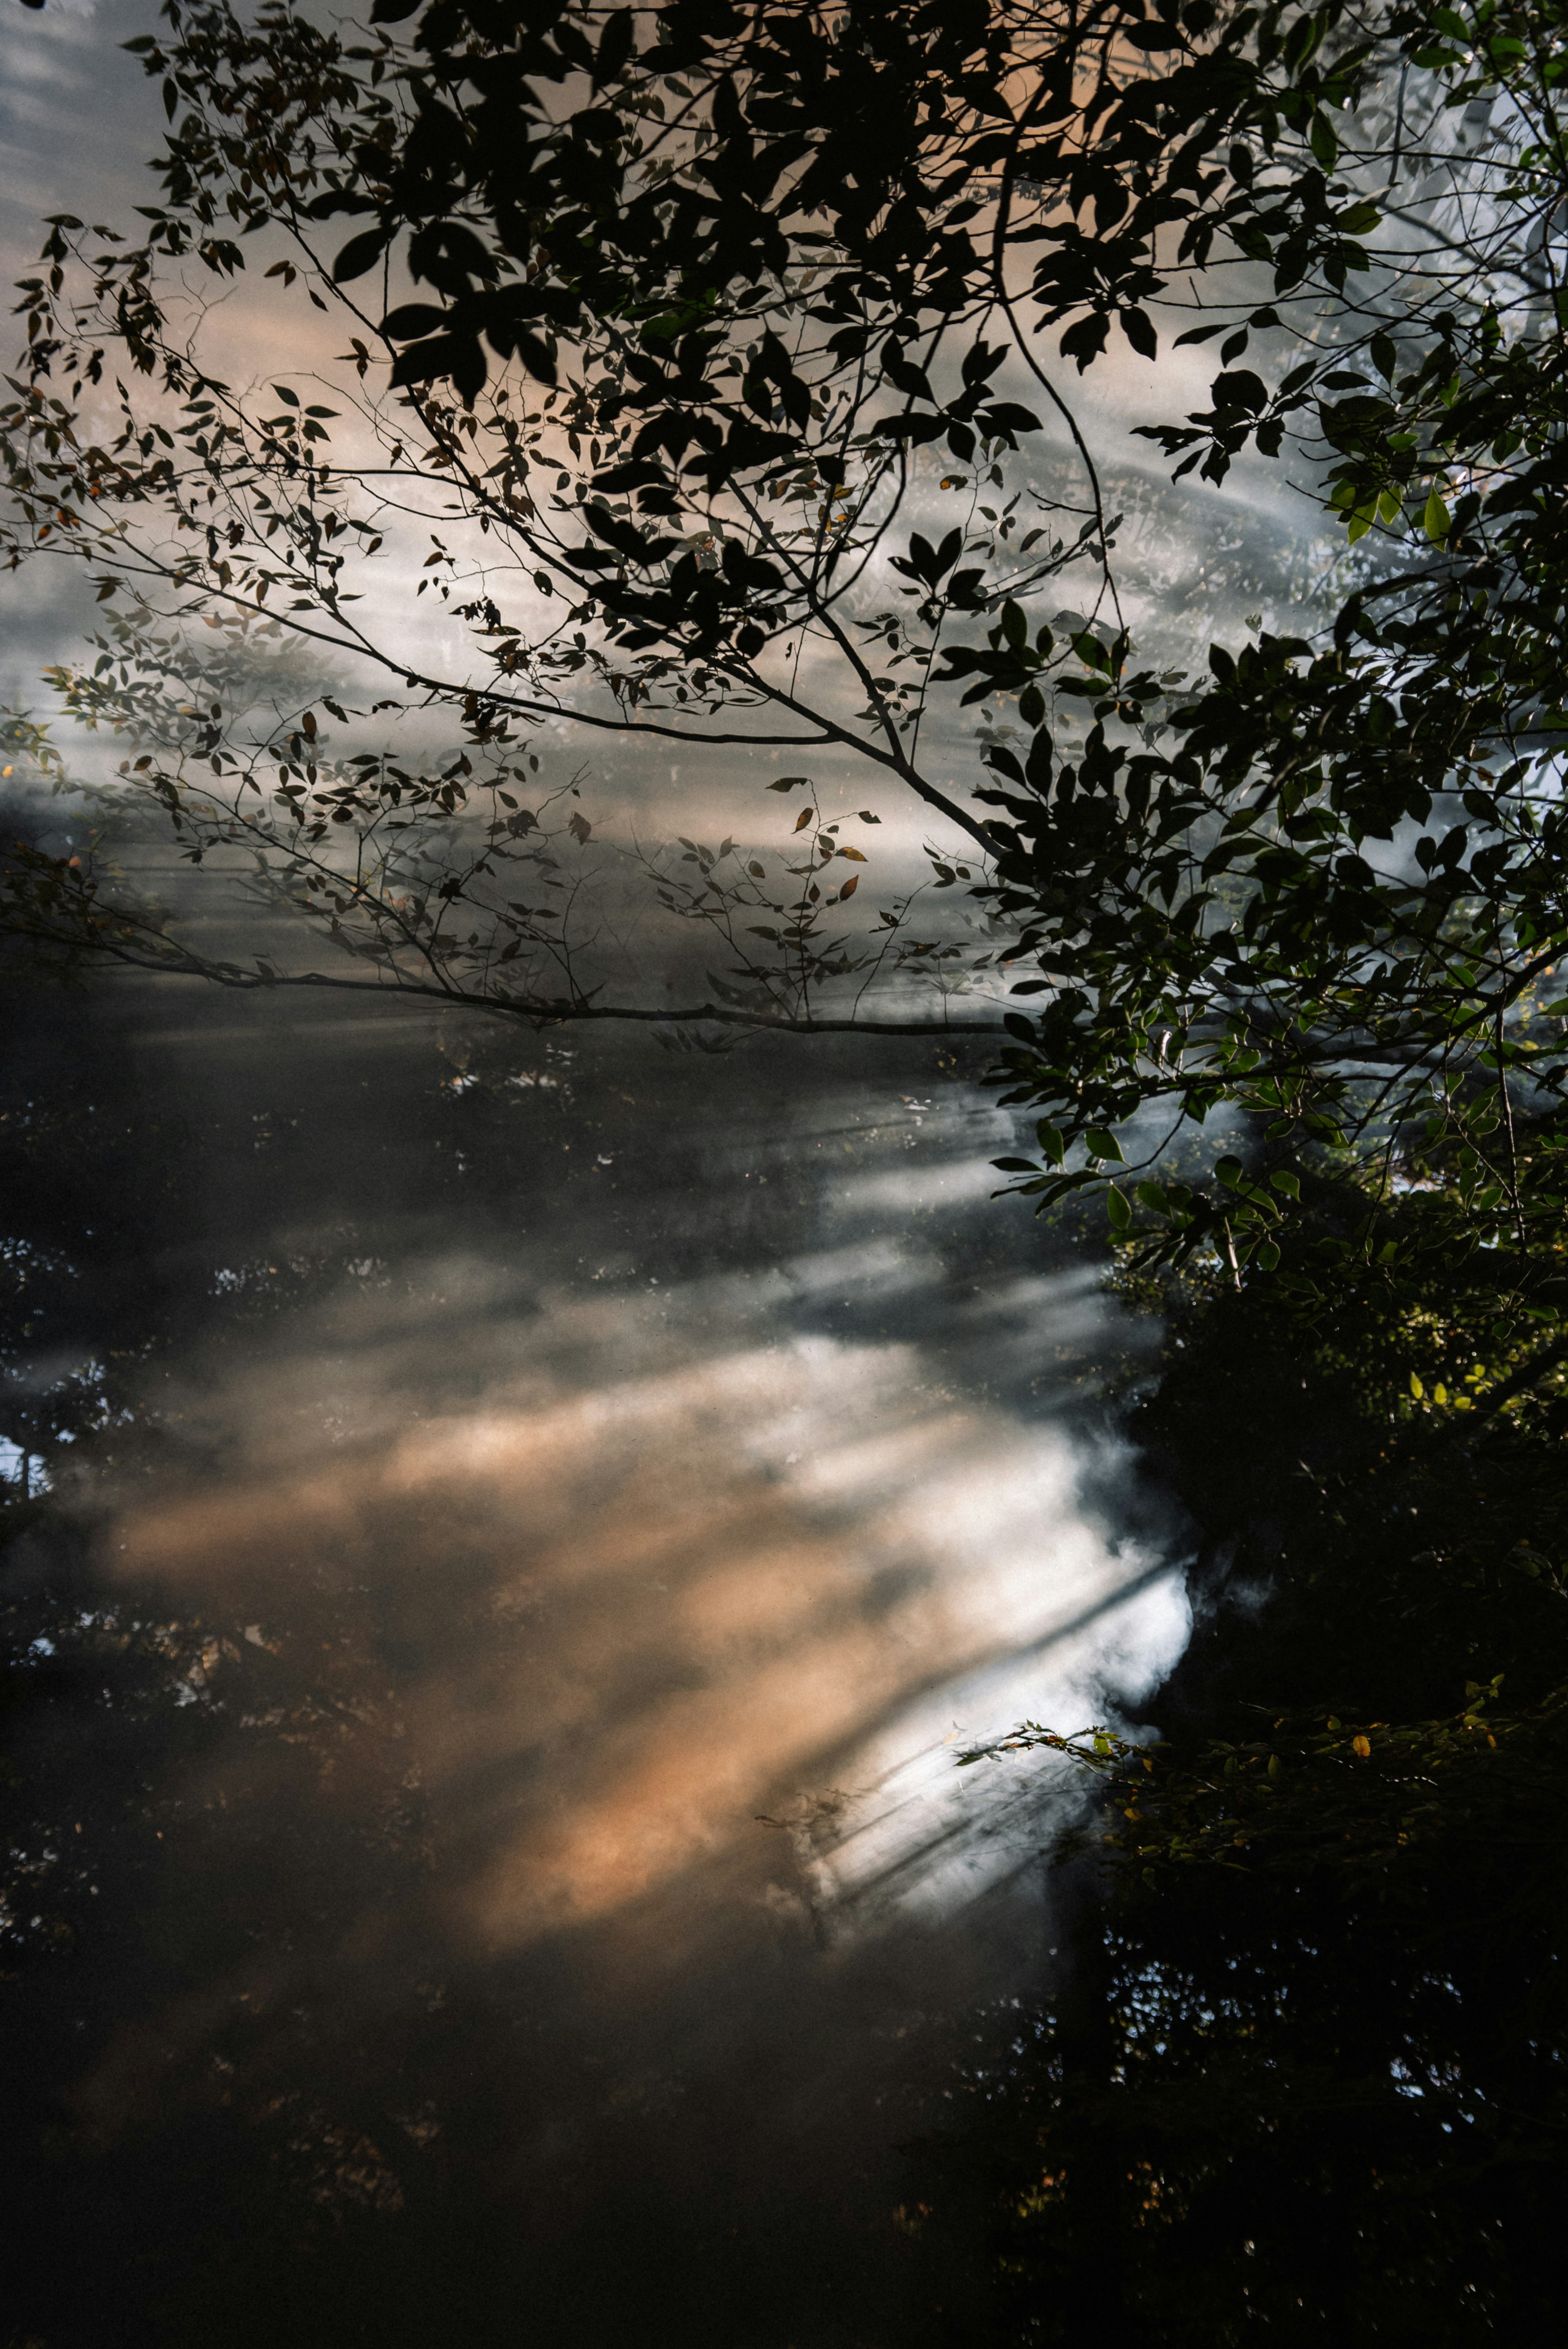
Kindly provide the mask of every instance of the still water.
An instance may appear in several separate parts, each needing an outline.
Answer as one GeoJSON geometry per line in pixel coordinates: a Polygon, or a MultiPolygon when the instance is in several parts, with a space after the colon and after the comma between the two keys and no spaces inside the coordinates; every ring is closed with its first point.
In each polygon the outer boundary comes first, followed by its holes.
{"type": "Polygon", "coordinates": [[[1118,1444],[1106,1383],[1136,1376],[1156,1334],[1105,1300],[1094,1265],[990,1196],[1008,1129],[968,1066],[946,1052],[756,1043],[713,1058],[624,1039],[446,1028],[393,1006],[352,1019],[171,986],[31,1003],[15,1036],[5,1103],[36,1315],[12,1381],[92,1400],[7,1550],[6,1617],[18,1664],[7,1998],[26,2121],[12,2154],[16,2337],[46,2343],[343,2340],[901,2344],[958,2336],[965,2275],[919,2254],[933,2162],[1050,1985],[1054,1896],[1043,1856],[1072,1798],[1048,1767],[955,1768],[956,1751],[1027,1714],[1074,1727],[1137,1699],[1182,1644],[1178,1545],[1118,1444]]]}

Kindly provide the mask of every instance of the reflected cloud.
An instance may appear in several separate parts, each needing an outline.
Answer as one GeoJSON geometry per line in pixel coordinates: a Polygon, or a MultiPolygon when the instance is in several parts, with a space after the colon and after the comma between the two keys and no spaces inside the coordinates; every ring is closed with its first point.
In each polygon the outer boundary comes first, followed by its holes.
{"type": "Polygon", "coordinates": [[[975,2031],[1043,1994],[1053,1933],[1044,1854],[1078,1798],[1052,1756],[959,1773],[955,1753],[1030,1713],[1078,1725],[1133,1692],[1181,1643],[1184,1612],[1159,1534],[1119,1536],[1125,1462],[1096,1399],[1150,1340],[976,1181],[994,1112],[961,1082],[756,1053],[722,1070],[647,1067],[615,1040],[585,1042],[549,1092],[506,1081],[543,1057],[531,1038],[467,1087],[393,1009],[379,1043],[354,1019],[273,1025],[222,1002],[170,1014],[152,999],[135,1047],[164,1216],[114,1319],[116,1419],[60,1459],[51,1511],[96,1542],[70,1598],[36,1591],[58,1684],[23,1765],[57,1788],[36,1857],[82,1940],[71,1970],[39,1958],[57,2035],[37,2059],[96,2227],[126,2213],[115,2274],[151,2240],[169,2291],[215,2276],[267,2341],[290,2337],[285,2304],[324,2242],[367,2338],[427,2343],[457,2330],[445,2302],[407,2317],[394,2276],[482,2276],[483,2311],[463,2337],[503,2341],[524,2302],[589,2343],[730,2338],[738,2349],[934,2347],[935,2323],[892,2213],[909,2195],[905,2149],[943,2112],[975,2031]],[[170,1098],[201,1102],[165,1159],[170,1098]],[[921,1205],[876,1185],[929,1175],[921,1205]],[[200,2234],[213,2178],[229,2213],[200,2234]],[[180,1317],[137,1319],[172,1288],[180,1317]]]}
{"type": "Polygon", "coordinates": [[[209,1465],[124,1510],[106,1553],[115,1571],[262,1628],[292,1661],[308,1595],[331,1588],[364,1609],[366,1697],[395,1710],[406,1777],[428,1805],[445,1915],[452,1934],[494,1953],[609,1920],[679,1887],[690,1940],[734,1931],[758,1901],[758,1819],[813,1818],[778,1915],[804,1897],[820,1936],[880,1930],[906,1906],[942,1914],[1010,1872],[1059,1795],[1047,1774],[1003,1809],[953,1770],[950,1741],[999,1732],[1025,1711],[1074,1720],[1102,1705],[1108,1671],[1145,1686],[1179,1653],[1187,1625],[1165,1563],[1118,1548],[1079,1499],[1081,1452],[1059,1426],[957,1393],[920,1341],[861,1342],[790,1325],[817,1299],[938,1303],[980,1341],[1080,1344],[1102,1312],[1076,1281],[1037,1280],[951,1300],[935,1253],[884,1236],[871,1247],[812,1252],[768,1269],[624,1294],[518,1291],[514,1277],[469,1258],[424,1266],[403,1294],[337,1309],[283,1355],[212,1392],[188,1392],[173,1417],[209,1465]]]}

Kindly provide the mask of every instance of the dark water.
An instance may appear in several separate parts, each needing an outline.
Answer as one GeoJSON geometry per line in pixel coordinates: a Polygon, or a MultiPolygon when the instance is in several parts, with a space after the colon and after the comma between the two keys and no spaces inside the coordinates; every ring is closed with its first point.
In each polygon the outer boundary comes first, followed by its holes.
{"type": "Polygon", "coordinates": [[[1150,1342],[1099,1299],[1092,1270],[988,1195],[1000,1119],[953,1055],[758,1046],[710,1060],[619,1040],[449,1030],[392,1007],[348,1020],[175,987],[15,999],[5,1098],[7,1434],[51,1461],[52,1492],[7,1503],[4,1602],[12,1657],[7,1951],[9,2315],[19,2343],[597,2341],[888,2345],[952,2337],[975,2287],[960,2261],[934,2271],[918,2240],[930,2153],[1047,1987],[1054,1928],[1041,1852],[1065,1797],[1049,1777],[954,1769],[954,1748],[1019,1716],[1091,1718],[1107,1678],[1136,1694],[1183,1636],[1168,1541],[1146,1516],[1099,1394],[1150,1342]]]}

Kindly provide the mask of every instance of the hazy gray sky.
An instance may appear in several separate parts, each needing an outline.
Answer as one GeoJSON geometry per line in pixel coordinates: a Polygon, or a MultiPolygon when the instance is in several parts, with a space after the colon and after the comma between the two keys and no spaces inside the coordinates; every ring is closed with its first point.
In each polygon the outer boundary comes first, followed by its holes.
{"type": "MultiPolygon", "coordinates": [[[[156,150],[162,114],[158,90],[119,45],[159,22],[155,0],[50,0],[43,11],[26,10],[17,0],[0,0],[5,11],[0,52],[0,270],[7,285],[32,269],[44,236],[40,222],[50,212],[70,211],[90,222],[112,222],[150,192],[143,166],[156,150]]],[[[0,698],[38,704],[37,670],[72,647],[90,610],[90,590],[59,567],[35,564],[26,577],[0,576],[0,698]]],[[[18,338],[9,321],[14,299],[5,301],[7,347],[18,338]]]]}
{"type": "Polygon", "coordinates": [[[146,80],[137,61],[123,55],[120,43],[158,25],[154,0],[53,0],[39,13],[5,0],[5,34],[0,65],[0,233],[6,264],[23,267],[37,252],[37,218],[55,210],[74,210],[88,219],[105,218],[126,200],[139,166],[154,150],[162,115],[156,84],[146,80]]]}

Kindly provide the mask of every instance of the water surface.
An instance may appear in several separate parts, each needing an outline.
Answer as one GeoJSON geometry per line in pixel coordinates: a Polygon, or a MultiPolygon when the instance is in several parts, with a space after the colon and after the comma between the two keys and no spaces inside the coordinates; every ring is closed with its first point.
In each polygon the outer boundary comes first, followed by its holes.
{"type": "Polygon", "coordinates": [[[32,1875],[13,1889],[14,2009],[33,2035],[23,2070],[48,2157],[18,2190],[74,2212],[91,2253],[69,2271],[25,2255],[19,2286],[46,2342],[114,2338],[509,2339],[567,2324],[583,2339],[889,2344],[946,2336],[909,2239],[926,2145],[964,2101],[963,2054],[1046,1993],[1054,1913],[1043,1857],[1068,1797],[1048,1772],[956,1770],[954,1750],[1028,1713],[1076,1725],[1148,1684],[1185,1630],[1166,1529],[1133,1519],[1131,1475],[1099,1394],[1146,1355],[1153,1332],[1112,1312],[1093,1271],[989,1195],[1004,1123],[952,1053],[761,1044],[714,1058],[621,1040],[449,1029],[394,1006],[350,1019],[168,986],[35,1008],[7,1111],[69,1094],[76,1129],[121,1133],[117,1198],[52,1206],[76,1271],[77,1352],[116,1419],[57,1456],[57,1490],[9,1555],[12,1631],[43,1640],[17,1744],[32,1875]]]}

